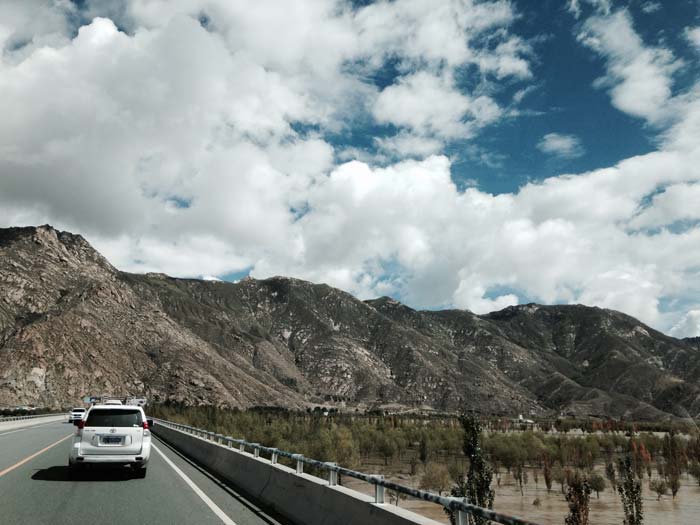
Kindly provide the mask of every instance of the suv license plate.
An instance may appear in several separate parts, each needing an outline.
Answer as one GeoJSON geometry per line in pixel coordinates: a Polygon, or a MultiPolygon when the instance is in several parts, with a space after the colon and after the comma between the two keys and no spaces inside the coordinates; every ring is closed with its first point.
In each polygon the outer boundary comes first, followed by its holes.
{"type": "Polygon", "coordinates": [[[108,436],[102,438],[102,443],[104,444],[108,444],[112,445],[117,444],[121,444],[123,438],[119,437],[114,437],[108,436]]]}

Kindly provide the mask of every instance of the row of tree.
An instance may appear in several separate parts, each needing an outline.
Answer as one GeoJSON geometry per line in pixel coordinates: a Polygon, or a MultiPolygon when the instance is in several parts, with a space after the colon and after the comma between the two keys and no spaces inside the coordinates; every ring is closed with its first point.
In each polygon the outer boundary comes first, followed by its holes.
{"type": "Polygon", "coordinates": [[[187,407],[172,405],[160,405],[150,408],[152,415],[189,424],[221,433],[354,468],[373,463],[378,470],[410,468],[411,475],[422,471],[421,487],[462,497],[481,506],[491,507],[504,470],[510,472],[521,490],[532,478],[537,485],[541,474],[548,492],[556,482],[569,504],[570,512],[566,523],[588,523],[588,502],[592,492],[600,493],[609,485],[620,495],[625,511],[625,524],[634,525],[642,522],[642,481],[648,477],[649,488],[660,497],[668,491],[676,498],[682,473],[687,472],[700,480],[700,436],[682,437],[672,431],[664,436],[642,433],[629,437],[619,433],[606,433],[577,436],[536,432],[483,432],[482,420],[473,415],[445,420],[385,417],[348,417],[338,414],[255,411],[234,411],[209,407],[187,407]]]}

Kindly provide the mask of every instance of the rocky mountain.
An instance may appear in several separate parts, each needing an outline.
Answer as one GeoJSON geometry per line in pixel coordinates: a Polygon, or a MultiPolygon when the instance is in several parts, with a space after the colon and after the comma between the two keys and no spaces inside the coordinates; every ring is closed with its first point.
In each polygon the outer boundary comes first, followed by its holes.
{"type": "Polygon", "coordinates": [[[243,407],[271,405],[299,408],[323,403],[355,408],[428,409],[450,412],[465,407],[498,414],[565,412],[653,419],[700,414],[700,345],[697,340],[671,338],[622,313],[592,307],[523,305],[482,316],[461,310],[417,311],[387,297],[364,302],[326,285],[279,277],[263,280],[248,279],[235,283],[171,278],[161,274],[136,275],[116,270],[80,236],[45,226],[0,229],[0,405],[30,404],[58,407],[75,404],[83,395],[107,393],[142,394],[152,399],[243,407]]]}

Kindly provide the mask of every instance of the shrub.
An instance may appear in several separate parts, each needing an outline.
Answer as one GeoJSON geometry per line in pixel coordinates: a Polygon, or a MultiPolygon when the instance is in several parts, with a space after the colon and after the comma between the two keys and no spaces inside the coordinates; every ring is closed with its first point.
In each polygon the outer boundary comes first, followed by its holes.
{"type": "Polygon", "coordinates": [[[604,477],[599,474],[594,472],[589,475],[588,480],[591,489],[596,492],[597,499],[599,499],[599,493],[605,490],[606,486],[606,482],[604,477]]]}
{"type": "Polygon", "coordinates": [[[450,477],[448,468],[445,465],[431,462],[427,464],[425,471],[421,479],[420,488],[426,490],[434,490],[440,495],[449,488],[452,483],[450,477]]]}
{"type": "Polygon", "coordinates": [[[667,484],[665,480],[658,478],[649,482],[649,486],[651,490],[657,494],[657,500],[660,500],[662,495],[666,494],[668,490],[667,484]]]}

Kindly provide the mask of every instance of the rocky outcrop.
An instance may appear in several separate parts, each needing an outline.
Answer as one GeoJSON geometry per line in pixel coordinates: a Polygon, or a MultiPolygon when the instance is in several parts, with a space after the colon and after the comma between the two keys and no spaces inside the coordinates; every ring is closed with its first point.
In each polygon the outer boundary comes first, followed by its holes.
{"type": "Polygon", "coordinates": [[[452,411],[467,407],[498,414],[539,413],[555,411],[652,419],[700,413],[700,349],[696,341],[672,339],[619,312],[581,306],[524,305],[481,316],[465,311],[416,311],[388,297],[364,302],[329,286],[281,277],[232,283],[170,278],[161,274],[136,275],[117,271],[80,236],[46,227],[0,229],[0,404],[71,405],[84,395],[106,393],[144,395],[152,399],[241,407],[276,405],[297,408],[323,403],[363,409],[379,407],[452,411]]]}

